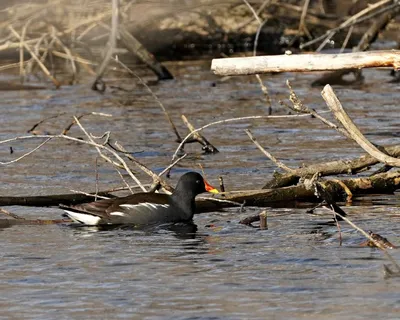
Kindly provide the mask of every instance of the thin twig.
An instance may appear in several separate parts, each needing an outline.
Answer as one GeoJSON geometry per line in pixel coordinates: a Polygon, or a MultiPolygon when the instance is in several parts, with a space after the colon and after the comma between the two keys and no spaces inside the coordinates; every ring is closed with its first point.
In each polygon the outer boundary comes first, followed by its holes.
{"type": "Polygon", "coordinates": [[[179,162],[185,158],[186,158],[187,154],[185,154],[179,158],[172,163],[161,172],[160,172],[158,176],[160,177],[170,170],[173,167],[179,162]]]}
{"type": "Polygon", "coordinates": [[[342,246],[342,234],[340,225],[337,218],[336,214],[335,213],[334,218],[338,231],[339,235],[339,246],[342,246]]]}
{"type": "Polygon", "coordinates": [[[25,220],[25,218],[19,216],[2,208],[0,208],[0,212],[9,216],[15,219],[20,220],[25,220]]]}
{"type": "Polygon", "coordinates": [[[17,162],[22,159],[36,151],[40,148],[45,144],[51,140],[53,138],[47,138],[46,140],[30,151],[15,159],[7,162],[0,162],[0,165],[8,165],[17,162]]]}
{"type": "MultiPolygon", "coordinates": [[[[206,138],[199,133],[198,132],[194,132],[193,134],[193,138],[198,142],[203,145],[203,150],[207,153],[218,153],[219,151],[216,147],[211,144],[206,138]]],[[[181,115],[181,117],[184,123],[188,128],[190,132],[193,132],[195,129],[193,125],[189,122],[185,115],[181,115]]]]}
{"type": "MultiPolygon", "coordinates": [[[[259,35],[265,23],[267,23],[268,19],[264,21],[262,21],[258,14],[250,4],[247,0],[243,0],[245,3],[249,8],[253,14],[259,25],[256,34],[253,47],[253,55],[256,56],[257,51],[258,41],[259,35]]],[[[255,76],[260,85],[262,91],[265,97],[267,105],[269,109],[269,113],[271,113],[272,101],[269,94],[268,89],[264,84],[259,74],[256,74],[255,76]]]]}
{"type": "Polygon", "coordinates": [[[365,237],[373,243],[378,248],[382,250],[389,259],[396,267],[400,272],[400,266],[395,260],[388,252],[386,248],[378,241],[377,241],[369,234],[346,217],[334,211],[328,207],[324,207],[334,213],[334,215],[338,216],[359,232],[365,237]]]}
{"type": "Polygon", "coordinates": [[[343,53],[351,36],[354,29],[354,28],[353,24],[349,29],[349,30],[343,43],[339,53],[343,53]]]}
{"type": "Polygon", "coordinates": [[[122,174],[118,169],[116,166],[115,168],[119,175],[121,179],[127,187],[131,193],[132,194],[134,193],[128,182],[125,180],[122,174]]]}
{"type": "MultiPolygon", "coordinates": [[[[392,9],[400,4],[394,3],[390,6],[384,8],[377,13],[373,13],[372,15],[365,16],[370,12],[381,6],[383,6],[388,3],[393,2],[393,0],[382,0],[382,1],[369,5],[366,9],[362,10],[345,21],[339,27],[329,30],[323,35],[312,40],[306,43],[300,45],[300,49],[304,49],[306,47],[311,45],[324,39],[331,39],[336,32],[348,27],[358,24],[366,20],[370,19],[373,15],[382,13],[392,9]],[[359,18],[363,16],[366,17],[359,18]]],[[[322,49],[320,45],[320,50],[322,49]]]]}
{"type": "Polygon", "coordinates": [[[272,161],[280,168],[290,173],[293,173],[294,171],[294,170],[288,167],[283,163],[277,159],[270,153],[263,148],[252,134],[250,130],[246,129],[245,131],[250,138],[253,143],[258,147],[258,149],[272,161]]]}
{"type": "MultiPolygon", "coordinates": [[[[26,42],[22,42],[25,48],[31,55],[33,59],[35,59],[38,64],[41,68],[44,73],[50,78],[56,87],[57,88],[61,87],[61,83],[51,75],[51,74],[41,61],[32,50],[26,42]]],[[[9,30],[20,40],[21,40],[21,36],[14,30],[12,26],[8,26],[9,30]]]]}
{"type": "Polygon", "coordinates": [[[102,149],[106,150],[114,155],[120,162],[120,164],[122,164],[124,168],[131,177],[141,188],[145,193],[147,191],[146,190],[139,180],[136,177],[127,165],[125,161],[119,156],[117,152],[113,151],[113,150],[102,145],[96,144],[91,136],[87,133],[86,129],[82,126],[79,120],[74,115],[74,119],[80,128],[85,134],[88,138],[90,142],[92,142],[96,149],[100,155],[102,157],[109,162],[114,163],[111,159],[103,154],[100,149],[102,149]]]}
{"type": "Polygon", "coordinates": [[[151,89],[143,80],[143,79],[118,59],[114,58],[111,58],[130,74],[138,79],[139,81],[146,89],[152,96],[157,103],[163,111],[171,127],[177,138],[176,142],[180,142],[183,140],[182,139],[179,133],[170,116],[165,107],[158,97],[151,89]]]}
{"type": "Polygon", "coordinates": [[[346,130],[342,128],[337,126],[337,125],[323,117],[313,109],[311,109],[304,104],[294,91],[289,80],[287,80],[286,83],[290,91],[289,99],[292,103],[294,107],[291,107],[287,105],[282,103],[285,106],[296,112],[301,113],[307,113],[313,116],[318,119],[329,127],[334,129],[349,139],[351,139],[350,135],[349,134],[346,130]]]}
{"type": "MultiPolygon", "coordinates": [[[[91,197],[92,197],[96,200],[95,201],[98,199],[111,199],[108,197],[103,196],[96,194],[98,193],[93,194],[84,192],[82,191],[72,189],[68,190],[74,193],[81,194],[91,197]]],[[[113,191],[120,191],[118,190],[110,190],[113,191]]]]}
{"type": "Polygon", "coordinates": [[[262,21],[258,14],[257,13],[247,0],[243,0],[243,1],[251,11],[253,14],[253,15],[259,24],[263,23],[262,22],[262,21]]]}
{"type": "Polygon", "coordinates": [[[99,180],[98,165],[98,161],[99,157],[96,157],[95,162],[95,183],[96,181],[95,186],[95,201],[97,200],[97,196],[99,191],[99,186],[98,184],[99,180]]]}
{"type": "Polygon", "coordinates": [[[299,33],[304,32],[310,39],[311,37],[311,35],[308,30],[305,23],[305,19],[307,15],[307,13],[309,6],[310,0],[304,0],[304,3],[301,16],[298,31],[299,29],[299,33]]]}
{"type": "Polygon", "coordinates": [[[216,121],[211,123],[209,123],[201,127],[194,130],[185,137],[180,144],[176,150],[172,158],[172,160],[176,159],[178,153],[181,149],[183,144],[196,132],[198,132],[212,126],[224,123],[234,122],[247,120],[254,119],[268,119],[289,118],[293,118],[309,116],[308,114],[306,115],[288,115],[266,116],[252,116],[235,118],[231,118],[223,120],[216,121]]]}
{"type": "Polygon", "coordinates": [[[135,158],[131,155],[127,153],[125,148],[117,142],[115,142],[115,146],[117,151],[125,153],[124,154],[124,155],[143,171],[151,177],[153,181],[153,184],[159,184],[166,190],[172,193],[173,189],[167,182],[166,182],[149,168],[143,164],[141,163],[135,158]]]}
{"type": "MultiPolygon", "coordinates": [[[[117,41],[118,32],[119,24],[119,0],[112,0],[112,8],[111,31],[109,37],[107,49],[102,62],[99,66],[97,70],[97,74],[95,80],[92,85],[92,90],[99,90],[97,86],[101,81],[101,79],[112,56],[116,47],[117,41]]],[[[102,88],[99,91],[103,91],[102,88]]]]}
{"type": "Polygon", "coordinates": [[[62,113],[52,116],[45,118],[41,120],[32,126],[27,132],[30,133],[34,131],[38,126],[46,121],[62,116],[66,114],[66,112],[62,112],[62,113]]]}

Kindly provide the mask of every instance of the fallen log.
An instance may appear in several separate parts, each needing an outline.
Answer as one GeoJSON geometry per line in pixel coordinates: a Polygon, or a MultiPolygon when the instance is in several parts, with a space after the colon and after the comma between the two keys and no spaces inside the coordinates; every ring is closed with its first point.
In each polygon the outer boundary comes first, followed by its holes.
{"type": "MultiPolygon", "coordinates": [[[[302,201],[307,202],[314,202],[319,201],[312,190],[308,188],[303,184],[298,185],[274,189],[252,190],[224,193],[224,199],[238,203],[244,203],[249,206],[272,206],[275,204],[284,203],[286,207],[290,202],[302,201]]],[[[389,194],[400,188],[400,171],[379,174],[369,177],[356,178],[339,180],[328,180],[324,181],[326,185],[327,190],[332,196],[335,201],[343,201],[347,198],[347,194],[343,187],[344,184],[350,190],[354,197],[358,195],[369,194],[375,194],[384,193],[389,194]]],[[[209,209],[210,203],[204,203],[203,201],[195,202],[199,210],[206,208],[209,209]]],[[[222,206],[226,206],[230,204],[222,204],[222,206]]],[[[222,207],[218,204],[217,209],[222,207]]]]}
{"type": "MultiPolygon", "coordinates": [[[[283,202],[286,206],[291,202],[315,202],[319,201],[312,190],[308,189],[303,183],[295,186],[272,189],[235,191],[222,193],[219,198],[210,198],[196,199],[197,213],[210,212],[220,210],[224,208],[237,206],[244,203],[247,206],[258,206],[262,207],[278,205],[283,202]]],[[[344,185],[349,189],[354,196],[366,194],[391,193],[400,188],[400,171],[382,173],[369,177],[358,178],[339,180],[326,180],[325,183],[327,192],[331,193],[334,200],[339,201],[346,199],[347,195],[344,185]]],[[[85,202],[93,201],[93,197],[89,197],[79,194],[68,194],[66,195],[34,196],[26,197],[0,197],[0,206],[7,206],[15,205],[24,206],[58,206],[60,203],[65,204],[75,204],[85,202]]]]}
{"type": "MultiPolygon", "coordinates": [[[[0,196],[0,206],[14,206],[12,205],[21,206],[44,207],[57,206],[61,203],[70,205],[93,201],[95,196],[89,196],[85,194],[71,193],[69,194],[48,195],[40,196],[0,196]]],[[[99,192],[97,196],[112,197],[114,196],[107,192],[99,192]]]]}
{"type": "Polygon", "coordinates": [[[328,71],[359,68],[392,67],[397,70],[400,69],[400,50],[383,50],[381,51],[357,52],[337,54],[301,54],[297,55],[287,54],[283,55],[231,58],[213,59],[211,69],[215,74],[223,76],[246,75],[250,75],[274,72],[296,72],[319,71],[328,71]]]}

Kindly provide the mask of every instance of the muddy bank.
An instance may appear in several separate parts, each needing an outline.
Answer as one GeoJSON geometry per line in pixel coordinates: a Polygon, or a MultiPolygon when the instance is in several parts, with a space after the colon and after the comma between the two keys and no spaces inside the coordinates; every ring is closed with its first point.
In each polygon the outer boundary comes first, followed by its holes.
{"type": "MultiPolygon", "coordinates": [[[[311,1],[309,8],[305,11],[304,26],[300,28],[299,24],[303,10],[303,1],[278,2],[272,1],[249,1],[249,6],[242,1],[186,1],[176,0],[167,2],[127,1],[120,1],[120,21],[145,47],[159,59],[166,60],[197,59],[204,56],[211,57],[249,53],[253,51],[256,34],[259,32],[257,49],[259,53],[270,54],[278,54],[288,49],[297,51],[301,45],[338,26],[352,16],[366,9],[368,4],[376,1],[360,1],[352,2],[339,0],[311,1]],[[259,16],[256,20],[254,13],[259,16]]],[[[63,44],[90,62],[97,59],[109,38],[109,26],[111,19],[111,2],[86,1],[82,6],[81,1],[65,1],[61,0],[43,1],[38,0],[25,4],[15,1],[3,2],[2,21],[0,34],[3,40],[0,44],[0,58],[6,58],[16,62],[20,60],[19,44],[10,32],[10,25],[28,41],[50,33],[56,32],[62,44],[58,43],[55,48],[63,53],[63,44]]],[[[353,48],[379,15],[375,14],[361,23],[355,24],[349,36],[349,27],[337,31],[325,48],[340,48],[347,37],[347,48],[353,48]]],[[[399,18],[394,17],[383,32],[379,34],[378,40],[383,40],[392,47],[398,47],[400,30],[399,18]]],[[[127,51],[123,43],[119,42],[117,51],[120,55],[127,51]]],[[[321,43],[316,43],[307,47],[306,50],[315,50],[321,43]]],[[[68,57],[56,55],[55,59],[68,59],[68,57]]],[[[385,8],[380,8],[385,12],[396,9],[385,8]]]]}
{"type": "MultiPolygon", "coordinates": [[[[302,1],[293,1],[293,4],[279,3],[272,2],[269,6],[263,6],[263,2],[255,2],[253,8],[259,16],[260,22],[255,18],[251,9],[243,2],[215,4],[209,7],[193,10],[189,8],[176,12],[157,16],[143,25],[138,25],[132,31],[150,51],[154,52],[159,58],[172,60],[201,56],[208,56],[212,57],[248,53],[253,53],[256,34],[260,33],[257,39],[257,53],[262,54],[279,54],[287,50],[300,51],[300,45],[337,27],[348,18],[366,8],[367,3],[358,1],[356,5],[352,5],[347,1],[322,1],[330,3],[324,7],[317,3],[310,4],[305,20],[307,30],[299,30],[299,22],[302,11],[302,1]]],[[[357,25],[352,29],[351,36],[348,36],[349,29],[339,30],[331,40],[325,49],[340,48],[347,37],[347,48],[351,48],[357,45],[366,31],[375,20],[371,19],[357,25]]],[[[400,19],[394,19],[382,32],[377,40],[392,43],[388,46],[395,48],[399,46],[400,19]]],[[[318,49],[319,43],[307,47],[307,51],[318,49]]]]}

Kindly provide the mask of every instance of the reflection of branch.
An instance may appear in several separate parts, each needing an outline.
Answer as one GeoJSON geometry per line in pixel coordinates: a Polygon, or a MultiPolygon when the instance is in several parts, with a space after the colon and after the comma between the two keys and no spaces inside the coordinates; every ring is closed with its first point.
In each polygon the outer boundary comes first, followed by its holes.
{"type": "Polygon", "coordinates": [[[345,212],[332,200],[328,192],[326,192],[322,184],[318,182],[314,182],[314,186],[317,194],[320,197],[328,203],[328,207],[327,205],[326,208],[346,222],[351,226],[358,231],[370,241],[377,247],[382,250],[392,263],[394,264],[398,271],[400,271],[400,266],[388,252],[384,244],[383,244],[370,234],[368,233],[348,219],[345,212]]]}
{"type": "Polygon", "coordinates": [[[383,153],[375,146],[369,141],[365,137],[358,128],[353,122],[344,109],[334,92],[330,85],[326,85],[323,90],[321,94],[325,101],[337,120],[340,122],[347,131],[353,140],[357,142],[365,151],[378,160],[383,163],[395,167],[400,167],[400,159],[395,158],[387,155],[383,153]]]}
{"type": "Polygon", "coordinates": [[[27,132],[30,133],[35,134],[34,130],[40,125],[46,121],[52,119],[59,117],[66,114],[66,112],[62,112],[62,113],[48,117],[49,118],[45,118],[34,124],[27,132]]]}
{"type": "Polygon", "coordinates": [[[183,121],[190,131],[191,132],[193,132],[193,138],[198,142],[203,145],[203,150],[207,153],[217,153],[219,152],[217,148],[211,144],[208,140],[197,131],[195,131],[195,129],[193,125],[189,122],[185,115],[182,115],[181,117],[183,121]]]}

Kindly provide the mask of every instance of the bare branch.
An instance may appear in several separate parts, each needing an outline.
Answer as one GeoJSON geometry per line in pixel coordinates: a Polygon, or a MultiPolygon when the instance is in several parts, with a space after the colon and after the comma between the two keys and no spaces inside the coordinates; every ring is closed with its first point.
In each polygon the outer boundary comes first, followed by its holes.
{"type": "Polygon", "coordinates": [[[205,125],[201,127],[194,130],[185,137],[180,144],[176,150],[172,158],[172,160],[176,159],[178,153],[181,149],[184,143],[191,137],[192,137],[195,132],[198,132],[207,128],[215,125],[224,123],[241,121],[253,119],[267,119],[288,118],[294,118],[308,116],[310,115],[279,115],[277,116],[252,116],[235,118],[231,118],[223,120],[216,121],[205,125]]]}
{"type": "Polygon", "coordinates": [[[351,119],[346,112],[338,99],[330,85],[326,85],[323,90],[321,94],[325,101],[337,120],[339,121],[348,132],[352,139],[358,143],[365,151],[378,160],[383,163],[395,167],[400,167],[400,159],[395,158],[387,155],[383,153],[367,139],[365,137],[351,119]]]}
{"type": "Polygon", "coordinates": [[[283,163],[277,159],[270,153],[263,148],[252,134],[250,130],[246,129],[245,131],[252,141],[264,155],[265,155],[272,161],[280,168],[290,173],[294,172],[294,170],[288,167],[283,163]]]}
{"type": "Polygon", "coordinates": [[[49,138],[47,139],[39,145],[30,151],[24,154],[18,158],[15,159],[7,162],[0,162],[0,165],[8,165],[17,162],[22,159],[36,151],[40,148],[45,144],[51,140],[53,138],[49,138]]]}

